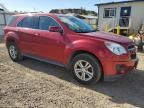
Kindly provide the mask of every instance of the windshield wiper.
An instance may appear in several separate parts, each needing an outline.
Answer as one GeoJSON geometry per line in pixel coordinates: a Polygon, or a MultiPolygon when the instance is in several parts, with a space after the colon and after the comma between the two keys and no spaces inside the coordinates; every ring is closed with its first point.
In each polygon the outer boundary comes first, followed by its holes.
{"type": "Polygon", "coordinates": [[[93,30],[89,31],[75,31],[78,33],[85,33],[96,32],[98,30],[93,30]]]}
{"type": "Polygon", "coordinates": [[[91,32],[96,32],[98,30],[94,29],[96,30],[92,30],[91,32]]]}

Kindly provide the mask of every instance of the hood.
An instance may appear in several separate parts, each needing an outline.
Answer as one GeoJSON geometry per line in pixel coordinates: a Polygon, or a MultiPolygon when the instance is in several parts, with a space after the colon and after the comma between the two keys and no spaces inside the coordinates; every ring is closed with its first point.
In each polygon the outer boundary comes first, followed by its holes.
{"type": "Polygon", "coordinates": [[[111,41],[119,43],[132,43],[132,42],[129,38],[119,35],[117,35],[112,33],[102,32],[94,32],[90,33],[80,33],[84,36],[87,36],[95,38],[102,39],[109,41],[111,41]]]}

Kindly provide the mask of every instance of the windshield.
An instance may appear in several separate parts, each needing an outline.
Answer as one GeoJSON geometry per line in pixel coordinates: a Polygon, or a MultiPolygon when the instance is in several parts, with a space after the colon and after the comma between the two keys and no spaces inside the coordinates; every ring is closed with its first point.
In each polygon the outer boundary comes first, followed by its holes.
{"type": "Polygon", "coordinates": [[[85,33],[94,32],[97,30],[92,29],[94,28],[82,20],[73,16],[58,16],[61,21],[71,30],[77,33],[85,33]]]}

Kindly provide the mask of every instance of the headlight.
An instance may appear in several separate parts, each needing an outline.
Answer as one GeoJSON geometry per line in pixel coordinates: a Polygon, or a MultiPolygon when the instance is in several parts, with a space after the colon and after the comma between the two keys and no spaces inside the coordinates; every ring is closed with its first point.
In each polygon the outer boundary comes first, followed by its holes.
{"type": "Polygon", "coordinates": [[[127,52],[125,48],[121,45],[113,42],[105,42],[105,46],[113,53],[117,55],[120,55],[128,53],[127,52]]]}

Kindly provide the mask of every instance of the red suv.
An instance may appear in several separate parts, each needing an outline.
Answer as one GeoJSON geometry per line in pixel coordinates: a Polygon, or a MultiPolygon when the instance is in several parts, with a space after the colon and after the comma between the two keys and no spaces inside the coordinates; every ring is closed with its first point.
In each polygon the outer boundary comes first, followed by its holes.
{"type": "Polygon", "coordinates": [[[135,47],[133,42],[127,38],[122,36],[115,35],[111,33],[100,32],[95,30],[89,25],[83,21],[73,16],[62,15],[52,14],[25,14],[23,15],[17,15],[13,17],[7,26],[4,30],[5,34],[5,39],[9,54],[12,60],[16,62],[23,60],[24,56],[36,59],[42,61],[47,62],[69,68],[72,72],[75,79],[81,83],[85,84],[89,84],[93,82],[97,82],[105,78],[113,78],[124,75],[129,72],[133,70],[137,66],[138,60],[135,47]]]}

